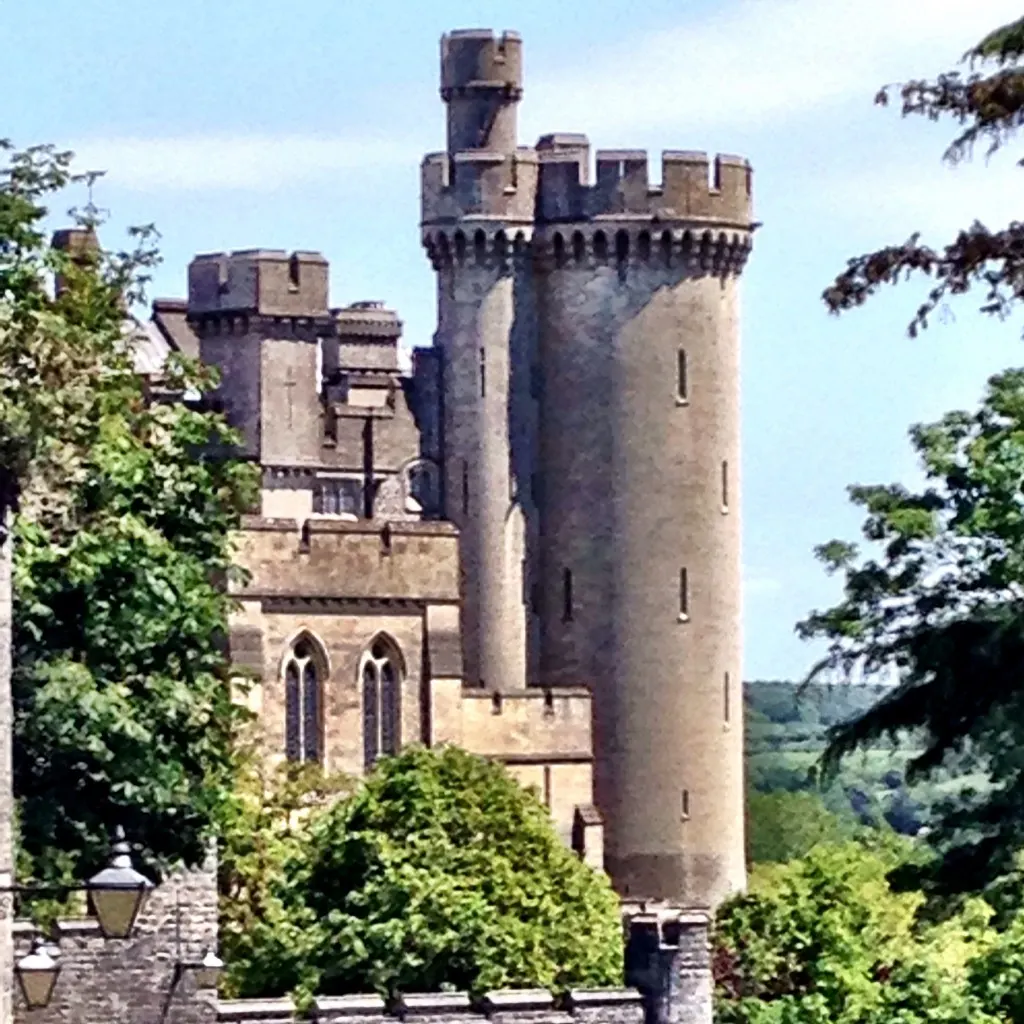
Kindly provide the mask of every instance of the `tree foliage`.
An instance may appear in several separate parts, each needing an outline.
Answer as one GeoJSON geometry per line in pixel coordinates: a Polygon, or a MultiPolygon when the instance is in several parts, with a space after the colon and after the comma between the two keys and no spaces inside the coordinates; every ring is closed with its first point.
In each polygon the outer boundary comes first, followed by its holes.
{"type": "MultiPolygon", "coordinates": [[[[72,155],[44,145],[17,152],[7,140],[0,140],[0,215],[0,513],[10,510],[28,490],[37,502],[49,508],[59,507],[69,484],[81,479],[80,459],[88,449],[98,421],[97,397],[131,385],[131,363],[123,336],[123,304],[140,296],[156,259],[151,227],[131,231],[132,248],[116,254],[90,249],[77,260],[49,245],[44,228],[49,202],[77,179],[71,168],[72,155]],[[69,287],[57,298],[48,283],[59,274],[69,287]]],[[[87,230],[96,227],[92,219],[85,217],[87,230]]]]}
{"type": "Polygon", "coordinates": [[[536,795],[523,789],[499,766],[453,748],[409,748],[397,757],[383,760],[352,797],[310,813],[272,892],[283,916],[256,957],[233,968],[233,992],[246,995],[279,994],[290,989],[305,995],[364,991],[370,987],[389,997],[401,992],[460,989],[478,993],[500,987],[548,987],[559,991],[580,985],[621,984],[622,948],[618,903],[606,879],[585,866],[560,840],[536,795]]]}
{"type": "Polygon", "coordinates": [[[346,776],[326,776],[318,765],[297,763],[269,764],[255,734],[251,734],[236,753],[238,769],[235,784],[223,816],[219,848],[220,952],[227,965],[220,992],[227,997],[287,991],[295,985],[296,952],[305,949],[309,937],[300,914],[296,914],[288,872],[305,857],[311,840],[311,826],[317,814],[352,790],[352,782],[346,776]]]}
{"type": "Polygon", "coordinates": [[[812,792],[794,792],[782,791],[763,793],[752,790],[747,793],[748,843],[749,858],[754,864],[781,863],[804,856],[816,845],[852,838],[859,830],[852,816],[843,818],[828,809],[819,794],[812,792]]]}
{"type": "MultiPolygon", "coordinates": [[[[232,743],[244,712],[232,700],[225,643],[231,601],[222,584],[232,570],[228,537],[254,496],[251,468],[239,462],[205,457],[203,450],[226,439],[220,418],[176,404],[148,404],[136,382],[134,395],[104,395],[93,443],[81,461],[82,478],[58,516],[26,507],[15,530],[15,622],[14,631],[15,787],[20,809],[20,845],[38,875],[49,878],[90,869],[104,858],[111,828],[117,823],[159,861],[200,861],[207,837],[232,786],[232,743]]],[[[191,373],[180,385],[196,383],[191,373]]]]}
{"type": "MultiPolygon", "coordinates": [[[[1024,296],[1024,222],[1015,221],[994,230],[977,221],[960,231],[955,238],[936,248],[923,244],[918,233],[902,244],[891,245],[853,259],[823,294],[826,304],[834,313],[857,306],[884,287],[921,274],[934,282],[926,298],[916,312],[908,328],[913,337],[927,325],[932,314],[949,298],[979,287],[983,291],[982,313],[1004,317],[1024,296]]],[[[1024,121],[1024,17],[993,32],[965,54],[969,72],[951,71],[932,81],[916,80],[881,90],[875,101],[885,106],[897,96],[904,116],[922,116],[932,120],[951,119],[961,128],[945,152],[945,159],[953,165],[970,156],[981,143],[989,157],[1013,140],[1024,121]]]]}
{"type": "Polygon", "coordinates": [[[992,378],[979,411],[950,413],[936,423],[915,427],[911,435],[928,483],[918,492],[899,485],[850,488],[853,500],[867,511],[862,533],[874,550],[862,556],[856,545],[833,541],[818,550],[829,571],[843,574],[844,597],[834,608],[812,614],[799,628],[804,637],[827,640],[829,652],[820,666],[847,675],[898,672],[899,683],[877,704],[856,719],[832,729],[826,763],[830,768],[854,748],[915,729],[924,746],[908,765],[911,781],[951,760],[986,772],[992,784],[982,792],[966,791],[942,808],[930,838],[943,855],[930,880],[945,890],[978,887],[1014,868],[1014,852],[1024,845],[1024,523],[1020,481],[1024,478],[1024,370],[1011,370],[992,378]]]}
{"type": "MultiPolygon", "coordinates": [[[[918,493],[900,485],[851,487],[851,499],[865,510],[864,537],[881,549],[877,557],[862,557],[854,545],[835,540],[817,551],[830,571],[844,574],[844,600],[826,612],[815,612],[799,628],[804,636],[827,639],[830,651],[824,664],[848,677],[856,673],[894,672],[900,685],[879,704],[853,723],[834,730],[827,760],[832,764],[853,748],[915,729],[925,740],[924,750],[911,762],[911,779],[956,759],[961,766],[986,771],[993,784],[984,794],[967,790],[943,806],[932,839],[944,855],[926,880],[941,890],[963,890],[983,885],[1014,867],[1014,853],[1024,840],[1024,737],[1020,682],[1024,661],[1022,490],[1024,475],[1024,372],[1013,370],[994,378],[978,413],[957,412],[911,432],[929,484],[918,493]]],[[[908,329],[915,336],[950,297],[981,289],[981,312],[1004,318],[1024,296],[1024,223],[1015,221],[995,230],[976,222],[936,249],[923,244],[918,236],[852,260],[823,295],[828,308],[837,313],[861,304],[884,287],[921,274],[933,282],[908,329]]],[[[904,115],[952,120],[959,128],[944,156],[952,164],[970,157],[980,144],[989,157],[1012,142],[1024,122],[1024,17],[993,32],[965,54],[966,69],[881,90],[876,100],[883,105],[898,97],[904,115]]]]}
{"type": "Polygon", "coordinates": [[[928,1024],[935,1022],[993,1024],[1014,1019],[989,1014],[996,1001],[982,999],[968,980],[977,959],[993,940],[989,908],[980,900],[972,900],[955,919],[923,927],[916,919],[922,895],[893,892],[886,877],[907,853],[899,844],[849,844],[817,846],[802,859],[755,873],[751,892],[727,903],[719,910],[715,938],[716,1020],[721,1024],[928,1024]]]}
{"type": "MultiPolygon", "coordinates": [[[[99,248],[92,209],[79,219],[89,243],[72,254],[53,248],[43,232],[48,203],[73,181],[70,155],[43,146],[19,153],[2,143],[7,162],[0,172],[0,512],[15,508],[14,638],[0,637],[13,650],[14,762],[22,874],[54,881],[89,870],[104,858],[111,829],[120,823],[144,849],[151,864],[201,858],[210,828],[231,786],[230,745],[241,712],[230,700],[225,642],[230,603],[221,584],[230,570],[229,535],[256,492],[253,471],[242,464],[205,454],[236,440],[219,416],[180,404],[153,404],[133,370],[125,310],[139,297],[157,257],[151,228],[131,232],[131,250],[114,254],[99,248]]],[[[208,386],[208,375],[183,363],[169,368],[168,386],[181,390],[208,386]]]]}

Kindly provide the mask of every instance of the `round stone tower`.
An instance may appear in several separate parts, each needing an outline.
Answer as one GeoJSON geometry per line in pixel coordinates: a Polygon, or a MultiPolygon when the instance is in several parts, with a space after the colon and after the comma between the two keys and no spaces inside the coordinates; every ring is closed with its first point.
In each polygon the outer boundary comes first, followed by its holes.
{"type": "Polygon", "coordinates": [[[741,638],[739,340],[739,276],[751,244],[751,174],[746,160],[693,153],[665,153],[660,187],[649,185],[647,154],[635,151],[598,152],[596,184],[587,185],[589,157],[584,137],[554,136],[541,139],[537,229],[534,236],[543,381],[540,416],[542,625],[540,678],[548,685],[587,682],[595,696],[595,796],[606,826],[606,865],[621,895],[713,904],[745,885],[741,638]]]}
{"type": "Polygon", "coordinates": [[[525,572],[532,543],[527,493],[534,431],[522,367],[528,367],[536,334],[530,321],[531,283],[527,254],[533,224],[537,170],[535,154],[516,150],[516,108],[521,92],[521,43],[517,34],[473,30],[450,33],[441,42],[441,92],[448,109],[448,152],[429,155],[423,162],[422,220],[424,241],[438,276],[438,329],[434,341],[442,352],[443,380],[442,430],[444,503],[447,516],[459,526],[462,573],[462,626],[466,683],[504,690],[519,689],[526,685],[527,636],[525,572]]]}
{"type": "Polygon", "coordinates": [[[663,154],[660,185],[649,181],[647,155],[638,151],[599,152],[591,184],[589,144],[583,135],[545,135],[534,149],[516,148],[516,108],[522,88],[521,43],[516,35],[454,32],[442,41],[442,95],[448,105],[448,150],[423,161],[423,240],[438,275],[438,345],[443,369],[444,507],[461,532],[464,666],[468,683],[509,690],[525,685],[585,686],[593,693],[595,801],[604,818],[606,867],[622,896],[713,904],[745,886],[739,486],[739,278],[751,246],[751,170],[741,158],[676,151],[663,154]]]}

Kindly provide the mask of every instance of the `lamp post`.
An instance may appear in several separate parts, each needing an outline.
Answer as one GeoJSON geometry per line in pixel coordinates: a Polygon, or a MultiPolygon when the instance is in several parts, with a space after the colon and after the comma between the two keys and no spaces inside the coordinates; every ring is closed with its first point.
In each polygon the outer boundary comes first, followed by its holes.
{"type": "MultiPolygon", "coordinates": [[[[134,868],[123,829],[117,827],[108,866],[80,886],[15,886],[0,888],[0,892],[31,893],[87,891],[101,931],[105,938],[129,938],[154,884],[134,868]]],[[[49,1005],[60,972],[59,949],[41,937],[36,937],[31,952],[15,963],[15,972],[27,1009],[43,1009],[49,1005]]],[[[175,937],[177,954],[171,983],[165,997],[164,1018],[178,985],[187,974],[191,975],[197,989],[216,989],[224,964],[213,948],[208,948],[200,961],[182,960],[181,954],[180,920],[181,916],[180,900],[176,899],[175,937]]]]}
{"type": "Polygon", "coordinates": [[[197,987],[201,989],[216,989],[220,976],[224,968],[224,963],[211,948],[205,955],[196,970],[195,978],[197,987]]]}
{"type": "Polygon", "coordinates": [[[225,964],[212,949],[208,949],[201,960],[196,962],[190,961],[178,960],[175,965],[171,988],[171,994],[186,973],[191,973],[197,989],[216,989],[225,964]]]}

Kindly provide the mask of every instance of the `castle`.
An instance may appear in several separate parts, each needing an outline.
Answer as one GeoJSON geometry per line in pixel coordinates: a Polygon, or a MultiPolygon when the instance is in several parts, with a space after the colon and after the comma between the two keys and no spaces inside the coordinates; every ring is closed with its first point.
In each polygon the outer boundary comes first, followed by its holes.
{"type": "Polygon", "coordinates": [[[259,680],[249,699],[263,721],[271,755],[359,774],[406,743],[452,743],[503,762],[525,784],[536,786],[566,842],[608,872],[622,897],[713,904],[744,885],[739,476],[738,279],[752,245],[751,170],[743,158],[665,152],[659,185],[652,185],[644,151],[598,151],[593,183],[586,136],[547,134],[532,148],[517,145],[517,107],[522,94],[522,44],[514,33],[458,30],[441,40],[441,95],[447,106],[447,149],[422,163],[422,242],[437,277],[438,325],[433,344],[413,350],[411,375],[400,372],[398,317],[377,302],[330,307],[327,262],[317,253],[258,250],[197,256],[189,267],[187,301],[157,301],[138,348],[142,369],[155,373],[168,350],[182,350],[221,370],[217,400],[244,437],[244,453],[263,467],[261,508],[243,523],[237,556],[249,573],[231,632],[232,659],[259,680]]]}

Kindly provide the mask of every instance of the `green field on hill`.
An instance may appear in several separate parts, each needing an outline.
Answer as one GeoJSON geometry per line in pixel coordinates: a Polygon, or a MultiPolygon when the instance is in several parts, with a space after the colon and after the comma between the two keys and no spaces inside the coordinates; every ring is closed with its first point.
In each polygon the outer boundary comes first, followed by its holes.
{"type": "Polygon", "coordinates": [[[917,751],[912,737],[903,738],[899,744],[885,743],[846,758],[836,779],[820,783],[817,768],[829,728],[865,710],[884,695],[886,689],[877,686],[816,684],[803,687],[790,681],[753,681],[745,684],[747,781],[749,790],[764,794],[783,792],[819,792],[826,807],[842,817],[873,826],[885,821],[898,832],[912,836],[928,825],[932,807],[940,800],[953,795],[966,785],[981,788],[987,781],[984,775],[963,775],[944,770],[934,778],[908,786],[905,780],[906,763],[917,751]]]}

